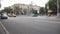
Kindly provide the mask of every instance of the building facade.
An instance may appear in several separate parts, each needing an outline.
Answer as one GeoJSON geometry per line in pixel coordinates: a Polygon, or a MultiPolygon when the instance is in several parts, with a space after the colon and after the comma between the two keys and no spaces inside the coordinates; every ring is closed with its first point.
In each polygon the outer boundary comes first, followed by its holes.
{"type": "Polygon", "coordinates": [[[39,12],[40,6],[35,5],[31,5],[23,4],[18,3],[16,4],[15,4],[11,7],[14,9],[13,7],[16,6],[17,6],[22,9],[19,11],[19,13],[20,15],[22,11],[23,14],[31,14],[32,12],[32,10],[36,10],[38,14],[39,12]]]}

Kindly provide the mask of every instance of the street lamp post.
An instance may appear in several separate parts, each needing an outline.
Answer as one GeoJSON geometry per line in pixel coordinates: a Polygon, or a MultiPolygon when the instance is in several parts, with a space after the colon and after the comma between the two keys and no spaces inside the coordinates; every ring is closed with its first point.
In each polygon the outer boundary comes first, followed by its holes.
{"type": "Polygon", "coordinates": [[[33,7],[33,3],[32,0],[28,7],[28,15],[31,15],[32,11],[31,13],[33,7]]]}
{"type": "Polygon", "coordinates": [[[31,6],[30,11],[32,11],[33,5],[33,1],[31,1],[30,8],[31,6]]]}
{"type": "Polygon", "coordinates": [[[1,7],[1,0],[0,1],[0,9],[1,7]]]}
{"type": "Polygon", "coordinates": [[[57,0],[57,16],[59,16],[59,1],[57,0]]]}

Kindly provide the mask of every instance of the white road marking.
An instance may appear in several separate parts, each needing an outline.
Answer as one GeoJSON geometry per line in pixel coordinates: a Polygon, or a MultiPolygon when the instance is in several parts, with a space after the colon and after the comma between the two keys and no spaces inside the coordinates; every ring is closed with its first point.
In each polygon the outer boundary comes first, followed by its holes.
{"type": "Polygon", "coordinates": [[[2,23],[0,21],[0,24],[5,33],[5,34],[9,34],[9,33],[2,23]]]}

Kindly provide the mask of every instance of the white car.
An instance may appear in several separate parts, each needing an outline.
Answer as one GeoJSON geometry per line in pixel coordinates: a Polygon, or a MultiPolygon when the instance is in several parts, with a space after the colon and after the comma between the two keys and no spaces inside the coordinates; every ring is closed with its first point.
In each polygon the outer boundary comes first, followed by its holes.
{"type": "Polygon", "coordinates": [[[8,16],[5,14],[1,14],[1,19],[8,19],[8,16]]]}

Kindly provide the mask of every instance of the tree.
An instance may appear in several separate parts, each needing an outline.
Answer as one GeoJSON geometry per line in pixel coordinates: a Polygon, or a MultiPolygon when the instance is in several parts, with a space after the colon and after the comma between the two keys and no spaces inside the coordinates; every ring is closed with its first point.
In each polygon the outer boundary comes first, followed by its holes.
{"type": "Polygon", "coordinates": [[[0,10],[0,14],[4,13],[5,11],[4,10],[0,10]]]}
{"type": "MultiPolygon", "coordinates": [[[[56,14],[57,14],[57,0],[49,0],[49,1],[46,5],[46,10],[48,5],[50,7],[48,8],[54,12],[51,13],[56,14]]],[[[60,0],[58,0],[59,2],[59,7],[60,5],[60,0]]],[[[59,9],[60,10],[60,6],[59,9]]],[[[59,11],[59,12],[60,12],[60,11],[59,11]]]]}
{"type": "Polygon", "coordinates": [[[35,14],[39,14],[36,12],[38,11],[32,8],[32,13],[35,14]]]}
{"type": "Polygon", "coordinates": [[[5,12],[9,13],[13,12],[13,9],[10,7],[6,7],[2,10],[5,12]]]}
{"type": "Polygon", "coordinates": [[[48,11],[47,7],[47,3],[45,6],[45,12],[47,16],[48,11]]]}
{"type": "Polygon", "coordinates": [[[24,13],[25,16],[27,12],[27,11],[26,7],[23,11],[24,13]]]}
{"type": "Polygon", "coordinates": [[[44,7],[40,7],[40,12],[39,13],[43,15],[43,14],[47,13],[45,11],[45,8],[44,7]]]}
{"type": "Polygon", "coordinates": [[[17,15],[19,15],[19,13],[22,13],[22,7],[21,9],[19,5],[13,5],[13,8],[17,15]]]}

